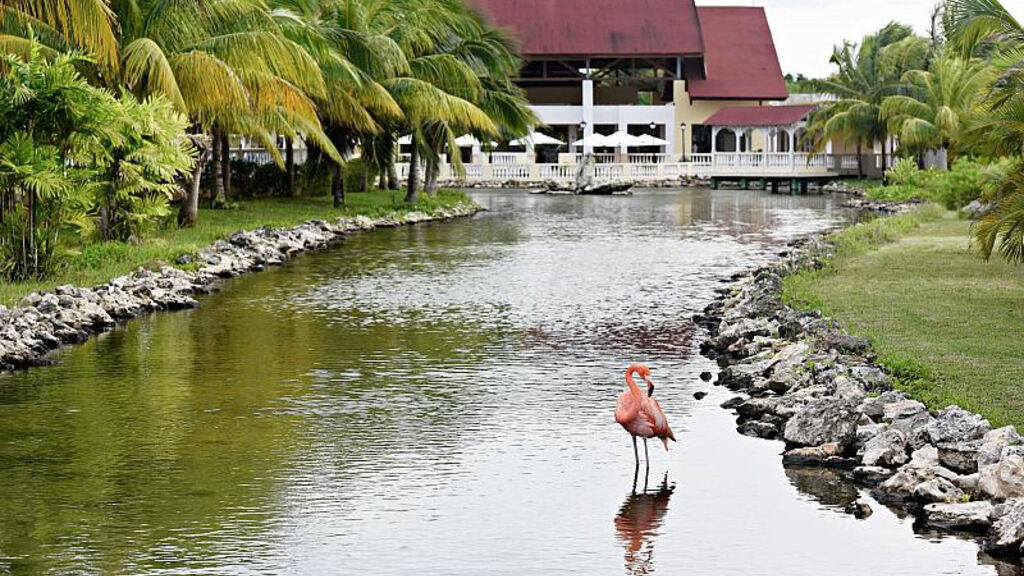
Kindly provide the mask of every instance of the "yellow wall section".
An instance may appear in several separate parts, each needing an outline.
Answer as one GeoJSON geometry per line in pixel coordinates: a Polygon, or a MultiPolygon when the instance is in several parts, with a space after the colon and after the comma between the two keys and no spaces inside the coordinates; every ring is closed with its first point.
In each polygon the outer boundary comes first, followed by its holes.
{"type": "MultiPolygon", "coordinates": [[[[722,108],[741,106],[760,106],[762,102],[754,100],[705,100],[691,101],[686,91],[686,81],[674,81],[675,127],[676,133],[674,154],[688,156],[691,149],[692,137],[692,125],[701,124],[715,112],[722,108]],[[685,138],[682,138],[680,125],[685,122],[687,126],[685,138]]],[[[753,137],[753,150],[763,148],[763,137],[756,131],[753,137]]]]}

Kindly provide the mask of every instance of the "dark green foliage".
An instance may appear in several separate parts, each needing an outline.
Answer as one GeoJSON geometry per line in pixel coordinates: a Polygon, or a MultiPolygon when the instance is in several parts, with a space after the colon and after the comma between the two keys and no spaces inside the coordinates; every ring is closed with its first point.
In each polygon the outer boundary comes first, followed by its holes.
{"type": "Polygon", "coordinates": [[[957,160],[949,171],[919,170],[914,159],[904,159],[898,162],[887,172],[888,186],[876,186],[868,190],[868,197],[879,200],[904,201],[915,199],[935,202],[951,210],[958,210],[979,199],[984,195],[991,173],[1006,162],[993,162],[970,158],[962,158],[957,160]]]}
{"type": "Polygon", "coordinates": [[[371,161],[369,165],[361,158],[355,158],[345,163],[344,170],[344,179],[345,193],[352,193],[365,192],[374,186],[379,173],[377,168],[371,161]]]}
{"type": "MultiPolygon", "coordinates": [[[[231,194],[236,197],[249,198],[285,197],[289,195],[287,187],[287,173],[275,164],[260,164],[232,159],[231,163],[232,181],[231,194]]],[[[312,158],[305,163],[296,166],[296,196],[313,197],[327,195],[330,191],[330,165],[327,157],[322,160],[312,158]]],[[[212,181],[208,178],[204,178],[208,182],[212,181]]]]}
{"type": "Polygon", "coordinates": [[[90,85],[76,70],[83,60],[78,54],[58,55],[48,62],[41,54],[41,48],[33,42],[28,59],[8,55],[3,58],[0,89],[0,274],[9,279],[41,278],[51,273],[58,263],[62,236],[97,233],[102,238],[124,240],[141,232],[144,222],[164,214],[176,177],[191,166],[190,153],[180,139],[187,121],[160,98],[141,102],[126,93],[118,100],[110,92],[90,85]]]}

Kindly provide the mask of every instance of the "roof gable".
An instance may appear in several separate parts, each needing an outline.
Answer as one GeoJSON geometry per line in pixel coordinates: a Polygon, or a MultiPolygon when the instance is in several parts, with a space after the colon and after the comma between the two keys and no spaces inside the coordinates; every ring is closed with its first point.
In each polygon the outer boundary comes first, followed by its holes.
{"type": "Polygon", "coordinates": [[[704,55],[706,78],[695,78],[688,81],[687,91],[693,99],[725,99],[780,100],[787,98],[788,94],[769,25],[763,7],[710,7],[702,6],[697,8],[704,46],[704,55]]]}
{"type": "Polygon", "coordinates": [[[468,4],[482,15],[492,25],[512,31],[519,44],[520,52],[527,58],[562,56],[672,56],[701,54],[703,47],[694,0],[468,0],[468,4]]]}

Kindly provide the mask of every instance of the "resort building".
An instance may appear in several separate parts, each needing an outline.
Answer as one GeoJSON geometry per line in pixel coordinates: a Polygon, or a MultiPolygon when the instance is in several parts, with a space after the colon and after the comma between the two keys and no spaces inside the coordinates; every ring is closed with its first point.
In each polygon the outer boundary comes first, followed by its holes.
{"type": "Polygon", "coordinates": [[[594,134],[609,135],[620,132],[636,135],[649,134],[665,143],[645,149],[644,159],[686,162],[714,152],[793,152],[796,133],[811,107],[781,107],[788,95],[764,9],[759,7],[698,7],[690,0],[468,0],[492,24],[507,31],[515,38],[526,61],[519,80],[549,134],[569,144],[582,141],[574,151],[590,153],[594,134]]]}

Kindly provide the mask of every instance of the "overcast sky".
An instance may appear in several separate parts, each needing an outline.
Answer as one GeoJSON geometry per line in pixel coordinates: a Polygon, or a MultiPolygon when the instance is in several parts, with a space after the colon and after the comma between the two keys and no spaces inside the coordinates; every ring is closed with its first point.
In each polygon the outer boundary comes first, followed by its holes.
{"type": "MultiPolygon", "coordinates": [[[[773,32],[783,73],[802,73],[810,77],[822,77],[833,70],[828,61],[833,45],[841,43],[845,39],[857,41],[866,34],[876,30],[893,20],[912,25],[922,35],[927,34],[930,10],[939,0],[697,0],[697,5],[721,5],[764,6],[773,32]]],[[[1024,13],[1024,0],[1002,0],[1004,4],[1019,21],[1024,13]]]]}

